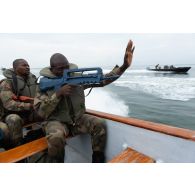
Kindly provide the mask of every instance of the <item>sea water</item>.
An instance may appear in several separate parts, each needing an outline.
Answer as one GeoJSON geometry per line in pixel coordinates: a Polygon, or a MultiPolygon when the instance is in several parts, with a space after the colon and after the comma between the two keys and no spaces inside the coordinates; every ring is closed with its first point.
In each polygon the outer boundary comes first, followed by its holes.
{"type": "MultiPolygon", "coordinates": [[[[103,88],[94,88],[88,97],[86,97],[86,104],[87,108],[119,115],[122,116],[137,118],[154,122],[195,130],[195,64],[188,65],[184,65],[193,67],[185,74],[177,74],[162,72],[147,71],[145,66],[138,66],[134,65],[129,69],[115,82],[103,88]]],[[[31,69],[31,72],[38,76],[40,69],[31,69]]],[[[108,72],[112,69],[104,68],[104,73],[108,72]]],[[[89,92],[86,89],[86,94],[89,92]]]]}
{"type": "Polygon", "coordinates": [[[191,65],[184,65],[193,67],[185,74],[177,74],[162,72],[147,71],[145,66],[134,66],[125,72],[123,76],[113,83],[101,89],[94,89],[86,100],[88,106],[94,109],[124,116],[136,118],[183,128],[187,128],[195,130],[195,64],[191,65]]]}

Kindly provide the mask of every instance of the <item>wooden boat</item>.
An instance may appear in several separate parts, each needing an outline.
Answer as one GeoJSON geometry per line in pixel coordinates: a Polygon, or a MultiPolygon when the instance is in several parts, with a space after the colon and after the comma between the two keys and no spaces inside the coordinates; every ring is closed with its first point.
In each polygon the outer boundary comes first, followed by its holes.
{"type": "MultiPolygon", "coordinates": [[[[105,153],[107,162],[140,162],[138,163],[147,162],[172,162],[176,163],[177,162],[181,163],[186,162],[195,162],[195,131],[187,129],[179,128],[170,126],[137,119],[119,116],[115,115],[91,110],[87,110],[88,114],[100,117],[106,120],[108,128],[108,133],[107,144],[105,153]]],[[[91,154],[92,156],[91,144],[89,135],[79,135],[79,136],[67,138],[67,144],[65,147],[66,152],[65,159],[65,163],[76,163],[91,162],[91,154]]],[[[45,137],[39,139],[4,152],[0,152],[0,162],[15,162],[29,157],[37,153],[47,149],[47,141],[45,137]]]]}
{"type": "Polygon", "coordinates": [[[191,67],[174,67],[164,66],[163,68],[157,67],[158,68],[153,68],[147,67],[147,70],[161,72],[165,72],[180,73],[186,73],[189,69],[190,71],[191,67]]]}

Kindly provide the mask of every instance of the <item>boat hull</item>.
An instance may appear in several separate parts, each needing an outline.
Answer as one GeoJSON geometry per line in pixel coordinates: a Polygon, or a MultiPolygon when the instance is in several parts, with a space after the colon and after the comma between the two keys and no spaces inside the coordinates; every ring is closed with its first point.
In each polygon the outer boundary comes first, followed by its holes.
{"type": "Polygon", "coordinates": [[[148,68],[146,69],[150,71],[163,72],[167,72],[180,73],[184,73],[188,72],[191,68],[192,67],[179,67],[175,68],[171,68],[167,69],[160,68],[162,69],[148,68]]]}

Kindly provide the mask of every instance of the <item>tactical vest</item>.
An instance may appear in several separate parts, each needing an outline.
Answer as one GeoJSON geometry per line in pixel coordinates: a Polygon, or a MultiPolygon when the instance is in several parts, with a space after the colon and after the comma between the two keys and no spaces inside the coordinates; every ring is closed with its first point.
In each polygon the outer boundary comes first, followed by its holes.
{"type": "MultiPolygon", "coordinates": [[[[86,110],[85,105],[85,98],[83,86],[77,86],[74,90],[72,94],[70,96],[64,97],[61,99],[56,108],[50,115],[48,118],[48,120],[55,120],[69,124],[73,124],[74,123],[84,114],[86,110]]],[[[53,78],[53,75],[48,75],[48,72],[49,68],[47,69],[43,69],[40,73],[40,75],[49,77],[53,78]]],[[[48,92],[47,90],[47,94],[50,98],[54,93],[54,90],[49,90],[48,92]]],[[[77,66],[73,64],[70,64],[70,69],[77,68],[77,66]]]]}
{"type": "MultiPolygon", "coordinates": [[[[17,75],[15,75],[12,69],[7,69],[6,72],[4,70],[4,75],[6,78],[1,81],[0,84],[3,82],[8,82],[12,88],[13,92],[16,96],[25,96],[34,98],[35,96],[36,89],[37,83],[36,85],[37,80],[35,75],[31,74],[29,75],[27,80],[25,80],[21,77],[17,75]]],[[[6,115],[13,112],[6,110],[3,106],[1,100],[0,102],[0,118],[2,118],[6,115]]]]}
{"type": "Polygon", "coordinates": [[[25,80],[20,78],[22,77],[17,78],[19,77],[16,78],[17,82],[17,83],[18,84],[14,85],[15,83],[12,79],[10,80],[9,78],[9,80],[12,85],[13,90],[14,88],[14,94],[17,96],[25,96],[34,98],[35,97],[36,87],[36,78],[33,74],[27,81],[23,81],[25,80]]]}

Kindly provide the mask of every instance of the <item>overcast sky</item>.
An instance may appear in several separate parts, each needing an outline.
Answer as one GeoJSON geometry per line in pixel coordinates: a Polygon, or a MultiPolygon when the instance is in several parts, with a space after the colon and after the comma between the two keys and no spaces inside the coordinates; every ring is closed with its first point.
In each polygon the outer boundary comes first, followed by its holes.
{"type": "Polygon", "coordinates": [[[134,54],[133,67],[144,65],[146,66],[156,64],[195,64],[195,33],[177,34],[148,34],[144,33],[134,34],[80,34],[37,34],[0,34],[0,52],[1,56],[0,61],[0,67],[11,67],[13,60],[17,58],[23,58],[28,61],[32,68],[35,67],[40,68],[49,65],[49,59],[52,54],[58,52],[62,53],[67,57],[69,61],[77,64],[82,67],[97,66],[105,67],[108,66],[112,66],[116,64],[122,64],[124,52],[129,39],[132,39],[136,48],[134,54]]]}

